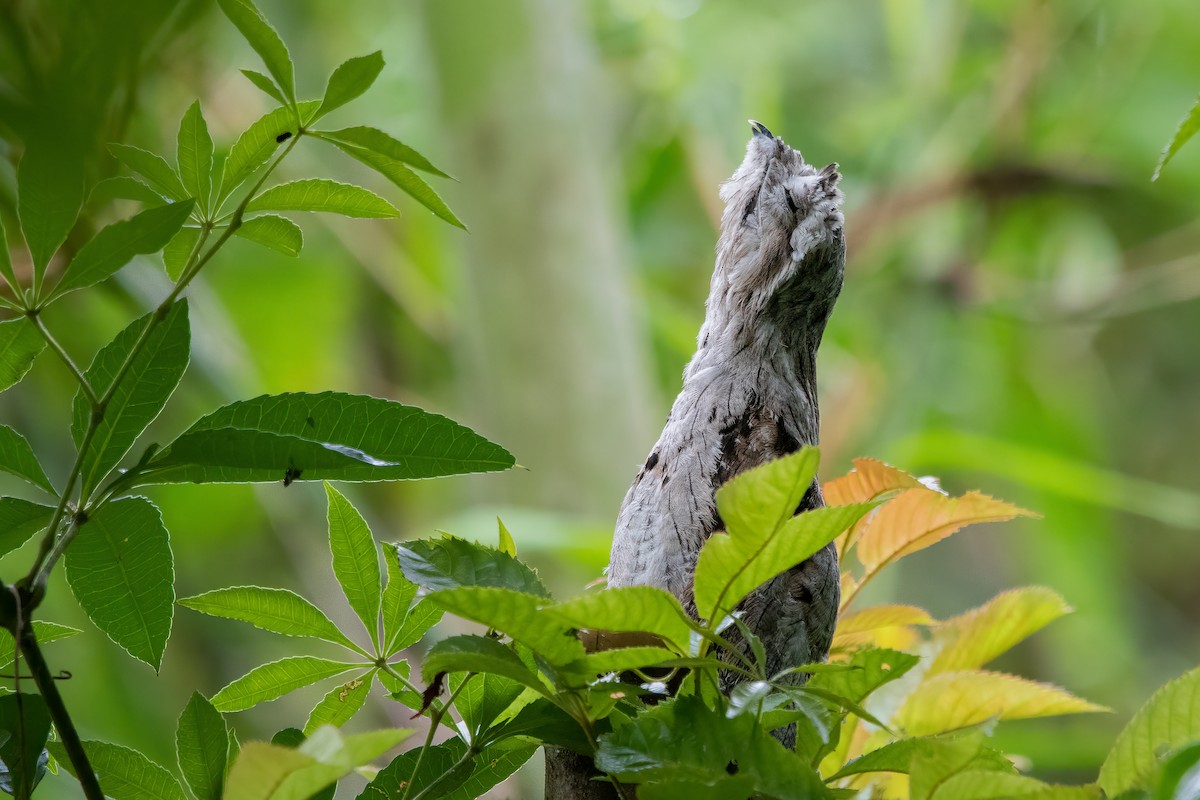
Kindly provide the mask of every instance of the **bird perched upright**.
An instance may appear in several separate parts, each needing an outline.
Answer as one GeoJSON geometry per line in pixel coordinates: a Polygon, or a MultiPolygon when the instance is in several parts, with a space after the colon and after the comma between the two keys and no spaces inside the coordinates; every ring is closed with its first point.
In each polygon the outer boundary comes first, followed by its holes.
{"type": "MultiPolygon", "coordinates": [[[[626,495],[616,525],[608,575],[608,586],[652,585],[670,590],[694,614],[692,581],[699,550],[711,534],[723,528],[713,496],[718,488],[737,474],[818,441],[819,417],[815,378],[816,351],[843,281],[845,243],[836,163],[819,170],[759,122],[750,121],[754,132],[742,163],[719,193],[725,204],[705,320],[698,336],[698,349],[685,370],[681,389],[662,433],[626,495]]],[[[765,643],[769,671],[821,660],[828,654],[840,593],[836,556],[832,544],[755,591],[741,606],[744,621],[765,643]]],[[[796,512],[823,505],[819,484],[815,480],[796,512]]]]}

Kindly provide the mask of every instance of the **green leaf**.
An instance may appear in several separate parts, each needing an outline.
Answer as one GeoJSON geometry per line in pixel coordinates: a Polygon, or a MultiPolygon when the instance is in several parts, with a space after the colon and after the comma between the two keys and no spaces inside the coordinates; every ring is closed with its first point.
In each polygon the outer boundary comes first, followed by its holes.
{"type": "Polygon", "coordinates": [[[180,600],[180,605],[208,615],[246,622],[265,630],[289,636],[318,638],[354,649],[354,645],[323,612],[309,601],[289,590],[251,586],[243,586],[215,590],[180,600]]]}
{"type": "Polygon", "coordinates": [[[337,140],[333,140],[334,144],[346,154],[377,171],[443,220],[466,231],[466,227],[456,216],[437,193],[417,174],[399,161],[382,155],[372,150],[346,144],[337,140]]]}
{"type": "MultiPolygon", "coordinates": [[[[175,302],[159,324],[145,337],[143,345],[114,391],[82,461],[80,474],[82,490],[86,496],[123,458],[137,438],[158,415],[178,384],[189,362],[190,334],[187,299],[175,302]]],[[[96,392],[102,396],[108,392],[119,371],[153,317],[153,312],[129,325],[97,353],[85,375],[96,392]]],[[[74,396],[71,434],[77,446],[82,445],[91,417],[91,403],[81,390],[74,396]]]]}
{"type": "Polygon", "coordinates": [[[335,143],[350,145],[368,150],[390,159],[401,162],[422,171],[446,178],[452,177],[436,167],[417,151],[386,133],[373,127],[359,126],[332,131],[313,132],[319,138],[335,143]]]}
{"type": "Polygon", "coordinates": [[[22,380],[31,367],[34,360],[46,346],[46,342],[32,322],[25,318],[0,322],[0,393],[22,380]]]}
{"type": "Polygon", "coordinates": [[[1181,749],[1170,756],[1161,770],[1154,800],[1194,800],[1197,790],[1200,785],[1200,741],[1181,749]]]}
{"type": "Polygon", "coordinates": [[[1200,129],[1200,98],[1198,98],[1187,115],[1180,123],[1171,140],[1164,149],[1151,179],[1157,180],[1165,166],[1176,154],[1200,129]]]}
{"type": "MultiPolygon", "coordinates": [[[[983,744],[983,733],[978,730],[967,734],[953,737],[941,737],[926,739],[913,751],[909,766],[910,780],[910,792],[912,800],[931,800],[941,785],[954,775],[967,770],[990,769],[995,767],[983,744]]],[[[1013,771],[1010,765],[1001,769],[1011,775],[1013,771]]]]}
{"type": "Polygon", "coordinates": [[[574,630],[558,619],[542,612],[543,598],[510,589],[474,586],[432,592],[427,599],[464,618],[475,621],[500,631],[531,648],[544,660],[555,665],[567,664],[584,657],[585,651],[574,630]]]}
{"type": "Polygon", "coordinates": [[[162,253],[162,258],[167,275],[174,281],[178,281],[184,272],[200,238],[202,232],[198,227],[184,226],[176,234],[164,247],[162,253]]]}
{"type": "Polygon", "coordinates": [[[18,212],[27,247],[32,258],[36,280],[39,284],[47,264],[72,229],[84,199],[84,166],[77,158],[65,158],[59,148],[27,140],[25,152],[19,164],[17,176],[18,212]]]}
{"type": "Polygon", "coordinates": [[[0,555],[6,554],[20,547],[34,535],[48,527],[53,518],[55,508],[14,497],[0,497],[0,555]]]}
{"type": "MultiPolygon", "coordinates": [[[[73,636],[81,632],[80,630],[67,626],[35,619],[31,625],[40,646],[73,636]]],[[[11,633],[4,629],[0,628],[0,670],[8,668],[13,661],[14,643],[11,633]]]]}
{"type": "Polygon", "coordinates": [[[600,738],[596,759],[597,768],[630,782],[690,781],[710,785],[724,780],[733,774],[748,781],[743,788],[775,798],[821,798],[830,796],[820,778],[811,767],[759,727],[751,714],[729,718],[719,710],[710,709],[696,696],[685,696],[638,715],[631,722],[600,738]]]}
{"type": "MultiPolygon", "coordinates": [[[[90,764],[99,779],[104,795],[115,800],[185,800],[184,792],[176,779],[166,770],[136,750],[102,741],[84,741],[83,745],[90,764]]],[[[47,747],[56,760],[72,774],[76,774],[61,742],[53,742],[47,747]]]]}
{"type": "Polygon", "coordinates": [[[517,682],[542,694],[548,694],[546,685],[521,660],[511,648],[489,637],[473,635],[458,635],[439,641],[428,652],[422,664],[422,676],[428,684],[438,673],[463,672],[477,672],[501,676],[517,682]]]}
{"type": "Polygon", "coordinates": [[[130,169],[146,178],[150,185],[169,199],[181,201],[189,197],[178,175],[165,159],[158,155],[140,148],[122,144],[109,144],[109,152],[130,169]]]}
{"type": "Polygon", "coordinates": [[[214,146],[198,99],[188,109],[182,118],[177,139],[177,159],[179,175],[187,193],[195,199],[202,213],[207,213],[212,184],[212,173],[214,146]]]}
{"type": "Polygon", "coordinates": [[[173,559],[168,535],[158,508],[144,497],[116,499],[100,507],[83,527],[65,554],[66,577],[76,598],[93,623],[132,656],[148,664],[158,671],[171,627],[175,597],[173,559]]]}
{"type": "Polygon", "coordinates": [[[582,659],[564,666],[562,670],[592,677],[615,672],[618,673],[652,666],[676,659],[678,654],[664,648],[643,646],[610,649],[589,653],[582,659]]]}
{"type": "Polygon", "coordinates": [[[363,94],[374,82],[384,67],[384,60],[380,50],[367,55],[350,59],[341,64],[332,74],[329,79],[321,105],[313,117],[307,120],[305,124],[311,124],[333,110],[363,94]]]}
{"type": "Polygon", "coordinates": [[[382,618],[384,646],[384,655],[389,656],[398,650],[395,645],[405,624],[410,605],[417,592],[417,586],[403,576],[394,548],[385,547],[383,551],[387,574],[387,583],[382,596],[382,618]]]}
{"type": "Polygon", "coordinates": [[[1159,766],[1160,757],[1165,753],[1200,739],[1200,668],[1191,671],[1169,682],[1159,689],[1134,716],[1119,735],[1101,767],[1098,783],[1108,796],[1115,796],[1128,789],[1150,785],[1159,766]]]}
{"type": "Polygon", "coordinates": [[[245,220],[236,230],[234,234],[289,256],[297,256],[303,245],[303,233],[299,226],[287,218],[270,214],[265,214],[245,220]]]}
{"type": "MultiPolygon", "coordinates": [[[[285,107],[272,110],[250,125],[239,137],[233,146],[224,165],[219,201],[222,202],[251,175],[260,168],[286,139],[283,134],[297,135],[297,126],[291,109],[285,107]]],[[[301,102],[298,107],[301,114],[309,113],[320,105],[317,101],[301,102]]]]}
{"type": "Polygon", "coordinates": [[[539,697],[508,719],[487,733],[488,738],[498,741],[511,737],[523,737],[533,739],[542,743],[566,748],[591,758],[593,750],[578,722],[548,699],[539,697]]]}
{"type": "Polygon", "coordinates": [[[106,205],[115,199],[130,200],[142,203],[147,207],[153,207],[162,206],[166,202],[161,195],[145,183],[129,176],[115,176],[98,182],[92,189],[88,198],[88,204],[100,206],[106,205]]]}
{"type": "Polygon", "coordinates": [[[41,696],[36,694],[18,694],[0,696],[0,733],[3,739],[0,744],[0,767],[6,768],[9,785],[6,790],[15,797],[28,796],[44,775],[46,767],[39,760],[49,737],[51,721],[49,712],[41,696]]]}
{"type": "Polygon", "coordinates": [[[0,274],[16,296],[21,294],[21,284],[16,276],[12,265],[6,230],[0,221],[0,274]]]}
{"type": "Polygon", "coordinates": [[[209,701],[197,692],[193,693],[178,721],[176,737],[176,749],[179,766],[184,778],[196,800],[220,800],[229,759],[229,731],[225,720],[209,701]]]}
{"type": "Polygon", "coordinates": [[[309,656],[297,656],[286,658],[260,666],[222,688],[212,699],[212,703],[219,711],[228,712],[245,710],[262,702],[276,699],[294,690],[343,673],[361,666],[357,664],[333,661],[309,656]]]}
{"type": "Polygon", "coordinates": [[[381,576],[375,539],[362,516],[336,489],[326,482],[325,489],[327,493],[329,538],[334,574],[349,604],[367,630],[375,649],[379,649],[379,617],[382,595],[381,576]]]}
{"type": "Polygon", "coordinates": [[[194,205],[193,201],[189,200],[144,210],[131,218],[105,227],[83,246],[68,265],[61,279],[51,295],[53,300],[71,291],[93,285],[108,278],[128,263],[136,255],[156,252],[168,244],[186,221],[194,205]]]}
{"type": "Polygon", "coordinates": [[[855,652],[850,661],[851,670],[823,671],[813,675],[807,684],[809,688],[826,690],[855,703],[861,703],[878,688],[901,677],[919,663],[919,657],[905,652],[880,648],[868,648],[855,652]]]}
{"type": "Polygon", "coordinates": [[[295,104],[294,67],[287,48],[275,30],[250,0],[218,0],[219,5],[224,13],[238,29],[242,35],[259,55],[289,103],[295,104]]]}
{"type": "Polygon", "coordinates": [[[447,418],[387,400],[330,392],[318,394],[296,393],[262,397],[230,404],[199,420],[150,462],[151,471],[137,478],[142,483],[270,482],[284,479],[362,481],[398,480],[508,469],[515,461],[506,450],[447,418]]]}
{"type": "Polygon", "coordinates": [[[453,769],[465,756],[467,745],[460,739],[456,738],[428,748],[422,757],[420,748],[415,748],[400,755],[384,768],[358,796],[357,800],[393,800],[402,796],[411,784],[410,797],[415,797],[436,782],[436,787],[422,798],[441,798],[445,800],[468,800],[479,797],[511,775],[536,752],[537,746],[519,740],[507,739],[488,746],[458,769],[453,769]]]}
{"type": "Polygon", "coordinates": [[[444,610],[437,604],[423,599],[412,607],[395,637],[389,640],[389,656],[414,645],[436,624],[444,617],[444,610]]]}
{"type": "Polygon", "coordinates": [[[454,705],[474,737],[485,730],[527,692],[526,687],[514,680],[500,675],[485,673],[472,675],[469,679],[462,673],[451,676],[450,691],[458,690],[454,705]],[[461,685],[465,679],[467,684],[461,685]]]}
{"type": "Polygon", "coordinates": [[[680,653],[690,653],[691,628],[685,612],[677,599],[665,591],[652,586],[621,587],[594,592],[547,608],[545,613],[573,627],[614,631],[644,631],[660,636],[680,653]]]}
{"type": "Polygon", "coordinates": [[[364,705],[377,670],[373,669],[331,690],[314,708],[310,714],[304,728],[305,735],[310,735],[320,727],[324,725],[342,726],[354,716],[364,705]]]}
{"type": "Polygon", "coordinates": [[[451,536],[444,536],[438,539],[415,540],[392,545],[406,578],[429,591],[457,588],[463,586],[481,586],[513,589],[549,599],[549,592],[533,570],[507,553],[451,536]]]}
{"type": "Polygon", "coordinates": [[[278,87],[271,78],[257,71],[248,69],[241,69],[240,72],[257,88],[282,105],[287,105],[287,101],[285,100],[278,87]]]}
{"type": "Polygon", "coordinates": [[[497,516],[498,532],[498,549],[502,552],[507,554],[515,558],[517,554],[517,549],[516,544],[511,534],[501,519],[497,516]]]}
{"type": "Polygon", "coordinates": [[[934,800],[1013,800],[1017,798],[1024,800],[1100,800],[1100,789],[1095,786],[1072,786],[1048,784],[1027,776],[1001,772],[969,769],[958,772],[940,782],[930,796],[934,800]]]}
{"type": "Polygon", "coordinates": [[[55,490],[26,439],[18,432],[8,426],[0,425],[0,470],[19,477],[40,488],[44,489],[52,494],[56,494],[55,490]]]}
{"type": "Polygon", "coordinates": [[[399,216],[398,210],[387,201],[364,188],[327,179],[312,178],[294,181],[271,187],[254,198],[247,206],[247,212],[288,210],[334,213],[357,218],[387,218],[399,216]]]}

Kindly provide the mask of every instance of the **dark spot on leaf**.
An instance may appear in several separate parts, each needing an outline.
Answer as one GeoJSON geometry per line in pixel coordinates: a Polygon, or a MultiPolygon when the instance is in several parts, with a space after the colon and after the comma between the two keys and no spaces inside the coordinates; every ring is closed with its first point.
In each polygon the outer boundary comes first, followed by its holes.
{"type": "Polygon", "coordinates": [[[648,471],[654,468],[659,463],[659,455],[657,451],[653,451],[645,463],[644,469],[648,471]]]}
{"type": "Polygon", "coordinates": [[[281,143],[285,141],[290,138],[293,134],[289,131],[285,131],[276,137],[276,142],[281,143]]]}
{"type": "Polygon", "coordinates": [[[730,775],[735,775],[739,772],[739,767],[736,761],[729,761],[725,768],[726,773],[730,775]]]}
{"type": "Polygon", "coordinates": [[[409,718],[414,719],[424,713],[430,706],[435,698],[439,696],[442,692],[446,672],[440,672],[435,675],[433,680],[424,691],[422,695],[422,707],[409,718]]]}
{"type": "Polygon", "coordinates": [[[304,470],[290,465],[285,472],[283,480],[283,484],[285,487],[290,486],[292,482],[300,478],[304,470]]]}
{"type": "Polygon", "coordinates": [[[315,419],[311,416],[306,417],[306,422],[309,427],[315,427],[315,419]]]}

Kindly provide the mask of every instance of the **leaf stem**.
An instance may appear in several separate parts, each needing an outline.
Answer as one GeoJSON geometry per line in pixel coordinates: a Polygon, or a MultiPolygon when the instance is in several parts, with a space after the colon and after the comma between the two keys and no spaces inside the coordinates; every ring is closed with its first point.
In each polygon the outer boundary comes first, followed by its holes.
{"type": "Polygon", "coordinates": [[[81,390],[93,408],[97,406],[99,402],[98,396],[83,372],[74,362],[58,340],[54,337],[45,324],[37,310],[30,310],[25,312],[27,316],[41,334],[51,348],[59,357],[78,382],[81,390]]]}
{"type": "MultiPolygon", "coordinates": [[[[458,695],[468,683],[477,673],[469,672],[440,708],[436,707],[429,717],[430,723],[425,740],[418,755],[401,800],[408,800],[417,774],[425,756],[432,744],[432,740],[443,716],[449,711],[458,695]]],[[[468,760],[477,754],[474,742],[467,742],[467,749],[462,758],[446,772],[419,792],[412,800],[418,800],[425,795],[448,775],[452,773],[468,760]]]]}

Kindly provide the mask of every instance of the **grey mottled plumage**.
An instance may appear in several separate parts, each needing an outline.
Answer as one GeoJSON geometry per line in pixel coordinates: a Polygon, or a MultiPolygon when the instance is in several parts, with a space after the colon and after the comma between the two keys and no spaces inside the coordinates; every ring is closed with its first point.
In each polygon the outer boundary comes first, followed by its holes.
{"type": "MultiPolygon", "coordinates": [[[[692,577],[699,549],[713,532],[722,528],[714,502],[715,489],[738,473],[818,441],[819,419],[815,380],[815,354],[843,279],[844,240],[836,164],[818,170],[804,162],[800,154],[756,122],[743,163],[720,191],[725,205],[705,321],[699,335],[697,351],[685,370],[683,386],[661,435],[623,502],[616,527],[608,576],[609,586],[654,585],[670,590],[692,611],[692,577]]],[[[742,606],[745,622],[765,641],[771,670],[822,659],[827,655],[839,601],[839,579],[832,545],[753,593],[742,606]]],[[[797,511],[823,505],[819,486],[815,481],[797,511]]]]}

